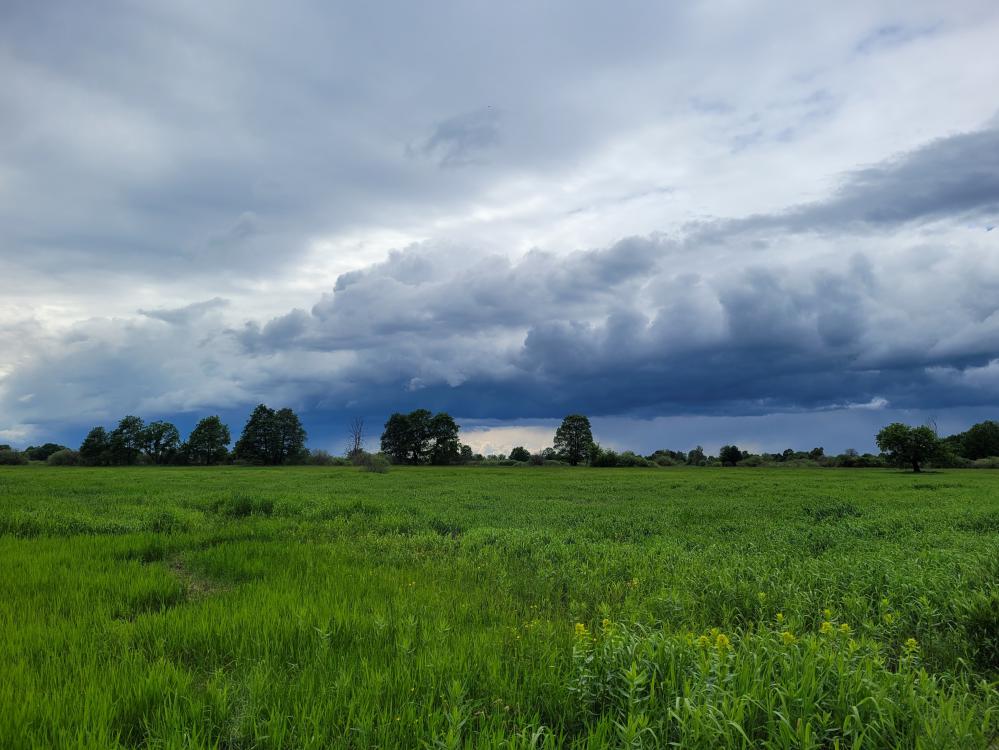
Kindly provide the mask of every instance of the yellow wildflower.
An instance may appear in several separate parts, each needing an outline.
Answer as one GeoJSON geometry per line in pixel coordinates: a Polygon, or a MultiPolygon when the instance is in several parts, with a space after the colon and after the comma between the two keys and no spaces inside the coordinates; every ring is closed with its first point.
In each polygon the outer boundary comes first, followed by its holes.
{"type": "Polygon", "coordinates": [[[796,637],[789,631],[784,631],[781,635],[782,642],[786,645],[791,645],[796,642],[796,637]]]}
{"type": "Polygon", "coordinates": [[[820,632],[824,634],[828,634],[833,632],[834,628],[832,624],[827,620],[821,624],[820,628],[820,632]]]}
{"type": "Polygon", "coordinates": [[[891,626],[895,621],[897,616],[893,612],[888,612],[883,615],[883,619],[885,624],[891,626]]]}
{"type": "Polygon", "coordinates": [[[784,614],[779,612],[776,616],[776,620],[778,624],[783,624],[785,617],[784,619],[784,614]]]}
{"type": "Polygon", "coordinates": [[[575,636],[580,639],[584,639],[589,636],[589,632],[586,627],[583,623],[576,623],[575,628],[575,636]]]}
{"type": "Polygon", "coordinates": [[[705,635],[701,635],[697,641],[698,646],[702,648],[707,648],[710,644],[710,639],[705,635]]]}
{"type": "Polygon", "coordinates": [[[726,635],[719,633],[716,638],[715,646],[721,651],[727,650],[731,646],[730,641],[726,635]]]}
{"type": "Polygon", "coordinates": [[[919,645],[916,639],[911,637],[905,641],[904,648],[908,654],[912,654],[918,652],[919,648],[919,645]]]}
{"type": "Polygon", "coordinates": [[[839,627],[840,632],[845,635],[850,635],[851,631],[850,625],[846,623],[842,623],[839,627]]]}
{"type": "Polygon", "coordinates": [[[757,593],[757,597],[760,603],[763,604],[765,603],[767,598],[767,594],[761,591],[757,593]]]}
{"type": "Polygon", "coordinates": [[[827,608],[823,610],[824,617],[827,621],[832,619],[832,614],[831,609],[827,608]]]}
{"type": "Polygon", "coordinates": [[[602,623],[601,622],[603,630],[608,630],[611,626],[611,621],[607,618],[603,618],[602,623]]]}

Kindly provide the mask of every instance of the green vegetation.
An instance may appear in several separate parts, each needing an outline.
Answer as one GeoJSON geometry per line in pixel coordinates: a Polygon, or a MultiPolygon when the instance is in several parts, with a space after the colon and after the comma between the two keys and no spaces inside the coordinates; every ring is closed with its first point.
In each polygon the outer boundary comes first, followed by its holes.
{"type": "Polygon", "coordinates": [[[54,468],[37,465],[0,467],[0,660],[0,746],[103,748],[553,747],[988,748],[999,738],[999,481],[989,472],[902,473],[897,471],[685,468],[611,471],[583,468],[482,469],[398,467],[384,474],[352,467],[54,468]]]}

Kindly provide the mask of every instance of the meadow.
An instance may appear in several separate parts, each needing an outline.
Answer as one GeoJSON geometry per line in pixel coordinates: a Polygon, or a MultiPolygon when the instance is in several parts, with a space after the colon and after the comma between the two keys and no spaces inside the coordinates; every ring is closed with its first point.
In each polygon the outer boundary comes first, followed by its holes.
{"type": "Polygon", "coordinates": [[[0,748],[589,748],[618,747],[749,748],[996,748],[999,734],[999,474],[958,470],[919,475],[887,470],[732,469],[396,468],[383,475],[348,467],[86,468],[0,467],[0,748]]]}

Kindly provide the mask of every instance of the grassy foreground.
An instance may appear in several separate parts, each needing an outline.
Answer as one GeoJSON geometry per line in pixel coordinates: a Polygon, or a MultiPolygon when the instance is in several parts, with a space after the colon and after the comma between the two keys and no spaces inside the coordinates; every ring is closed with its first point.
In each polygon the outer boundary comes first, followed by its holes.
{"type": "Polygon", "coordinates": [[[0,747],[322,748],[543,747],[991,748],[999,733],[999,473],[956,471],[918,476],[886,471],[690,469],[647,470],[399,468],[381,476],[348,468],[82,469],[0,467],[0,747]]]}

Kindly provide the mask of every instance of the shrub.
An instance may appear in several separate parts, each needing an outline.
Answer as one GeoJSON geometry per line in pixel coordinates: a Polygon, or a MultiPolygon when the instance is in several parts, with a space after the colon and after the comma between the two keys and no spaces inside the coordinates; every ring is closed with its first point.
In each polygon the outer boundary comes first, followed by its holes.
{"type": "Polygon", "coordinates": [[[23,465],[28,463],[27,458],[21,453],[11,449],[0,450],[0,465],[23,465]]]}
{"type": "Polygon", "coordinates": [[[971,468],[999,469],[999,457],[993,456],[989,457],[978,459],[971,462],[971,468]]]}
{"type": "Polygon", "coordinates": [[[46,463],[51,466],[77,466],[80,462],[79,452],[69,449],[64,449],[51,454],[47,459],[46,463]]]}
{"type": "Polygon", "coordinates": [[[599,467],[603,468],[614,467],[618,466],[618,454],[612,450],[604,450],[599,448],[599,446],[594,445],[591,455],[590,465],[594,467],[599,467]]]}
{"type": "Polygon", "coordinates": [[[762,457],[758,455],[750,455],[738,461],[736,465],[742,467],[758,467],[762,466],[766,463],[762,457]]]}
{"type": "Polygon", "coordinates": [[[352,461],[346,457],[334,456],[325,450],[319,449],[310,452],[305,461],[306,464],[320,466],[345,466],[352,465],[352,461]]]}
{"type": "Polygon", "coordinates": [[[388,457],[381,453],[374,454],[370,453],[365,453],[360,458],[360,465],[363,471],[377,473],[388,473],[391,463],[388,457]]]}
{"type": "Polygon", "coordinates": [[[646,467],[655,466],[656,464],[639,455],[631,451],[624,451],[617,456],[617,465],[624,467],[646,467]]]}
{"type": "Polygon", "coordinates": [[[658,454],[652,462],[653,463],[661,467],[669,467],[678,465],[682,465],[683,462],[678,461],[668,455],[658,454]]]}

